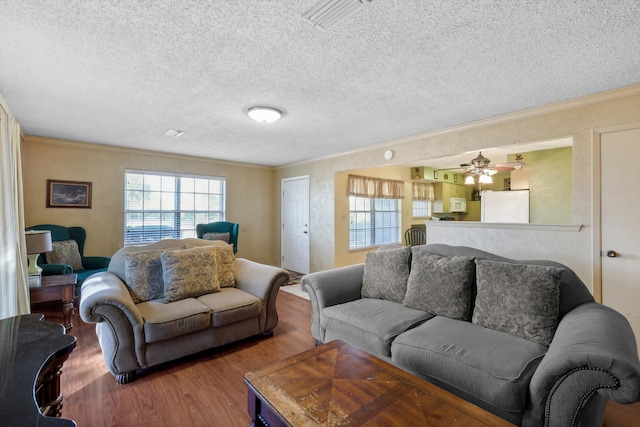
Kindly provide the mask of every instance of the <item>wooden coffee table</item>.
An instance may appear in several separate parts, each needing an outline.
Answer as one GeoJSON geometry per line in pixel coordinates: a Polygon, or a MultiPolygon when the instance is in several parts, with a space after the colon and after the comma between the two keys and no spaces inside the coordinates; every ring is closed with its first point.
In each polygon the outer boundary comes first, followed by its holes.
{"type": "Polygon", "coordinates": [[[417,426],[512,426],[514,425],[436,386],[417,378],[390,364],[340,341],[336,341],[320,346],[283,361],[246,374],[245,381],[248,387],[248,411],[255,425],[276,427],[283,426],[417,426]]]}
{"type": "Polygon", "coordinates": [[[45,302],[58,301],[62,301],[62,310],[64,321],[64,327],[68,330],[73,327],[72,321],[73,307],[74,289],[77,282],[77,274],[72,274],[55,275],[47,276],[42,276],[40,286],[29,287],[31,304],[45,302]]]}

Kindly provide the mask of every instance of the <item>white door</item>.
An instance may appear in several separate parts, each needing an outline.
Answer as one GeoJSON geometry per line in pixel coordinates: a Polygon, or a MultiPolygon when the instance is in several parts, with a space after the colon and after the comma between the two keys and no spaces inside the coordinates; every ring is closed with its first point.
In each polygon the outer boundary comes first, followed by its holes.
{"type": "Polygon", "coordinates": [[[291,178],[282,180],[282,267],[286,269],[305,274],[309,273],[309,177],[301,177],[291,178]]]}
{"type": "Polygon", "coordinates": [[[630,130],[601,134],[601,210],[602,250],[602,302],[623,314],[631,323],[640,352],[640,222],[638,218],[640,211],[640,198],[637,187],[638,175],[636,162],[640,157],[640,129],[630,130]]]}

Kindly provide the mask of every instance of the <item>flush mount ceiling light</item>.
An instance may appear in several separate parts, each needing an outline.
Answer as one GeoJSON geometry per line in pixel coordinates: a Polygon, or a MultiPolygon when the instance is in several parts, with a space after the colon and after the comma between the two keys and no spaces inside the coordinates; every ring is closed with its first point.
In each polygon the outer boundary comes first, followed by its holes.
{"type": "Polygon", "coordinates": [[[277,120],[281,117],[282,113],[281,111],[275,108],[263,106],[255,106],[248,109],[247,114],[253,119],[259,122],[264,123],[269,123],[273,122],[277,120]]]}

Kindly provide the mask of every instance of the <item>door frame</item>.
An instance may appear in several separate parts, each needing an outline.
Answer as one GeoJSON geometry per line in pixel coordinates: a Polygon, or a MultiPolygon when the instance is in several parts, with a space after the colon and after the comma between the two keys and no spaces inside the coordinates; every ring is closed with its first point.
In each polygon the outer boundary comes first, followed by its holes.
{"type": "Polygon", "coordinates": [[[601,162],[602,134],[636,129],[640,128],[640,122],[632,122],[618,125],[592,129],[592,224],[593,228],[592,239],[592,249],[593,247],[592,260],[593,294],[595,299],[598,303],[602,303],[602,250],[602,228],[601,205],[602,201],[601,192],[602,166],[601,162]]]}
{"type": "MultiPolygon", "coordinates": [[[[280,266],[282,267],[284,258],[285,248],[284,217],[285,202],[284,193],[284,188],[285,182],[300,180],[302,179],[306,180],[307,210],[307,214],[306,223],[309,224],[309,231],[307,239],[310,239],[311,234],[310,231],[311,227],[310,220],[310,175],[302,175],[300,176],[290,177],[281,179],[281,187],[280,191],[281,207],[280,218],[281,222],[280,227],[280,234],[281,238],[280,247],[281,252],[280,255],[280,266]]],[[[310,270],[310,240],[308,240],[309,244],[306,246],[307,254],[307,270],[310,270]]]]}

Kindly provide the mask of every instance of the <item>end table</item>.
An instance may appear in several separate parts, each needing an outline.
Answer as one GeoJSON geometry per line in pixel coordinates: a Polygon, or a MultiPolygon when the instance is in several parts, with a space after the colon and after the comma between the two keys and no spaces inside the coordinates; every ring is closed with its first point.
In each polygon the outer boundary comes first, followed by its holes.
{"type": "Polygon", "coordinates": [[[68,330],[73,327],[72,321],[74,290],[77,280],[77,274],[72,274],[55,275],[47,276],[42,276],[41,284],[38,286],[29,287],[30,295],[30,300],[31,304],[43,302],[62,301],[62,311],[64,319],[64,327],[68,330]]]}

